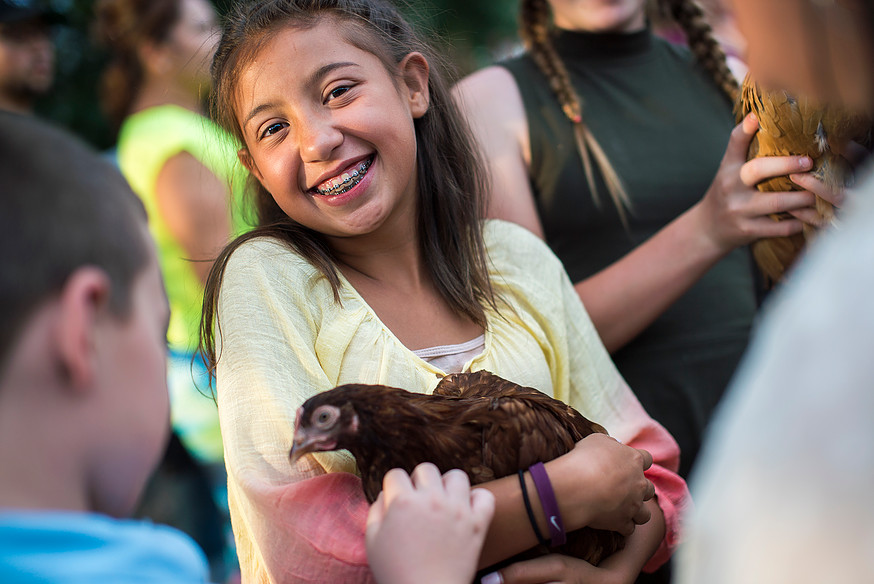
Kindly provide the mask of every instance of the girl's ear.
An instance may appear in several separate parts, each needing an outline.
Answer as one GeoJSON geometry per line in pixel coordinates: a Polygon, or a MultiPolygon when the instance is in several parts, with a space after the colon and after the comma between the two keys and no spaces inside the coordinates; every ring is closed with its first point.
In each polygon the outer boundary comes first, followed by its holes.
{"type": "Polygon", "coordinates": [[[413,118],[420,118],[427,112],[430,100],[429,91],[429,66],[425,57],[421,53],[411,52],[399,63],[399,70],[404,82],[403,90],[405,89],[411,113],[413,118]]]}
{"type": "Polygon", "coordinates": [[[100,362],[96,340],[98,328],[109,309],[110,281],[104,270],[93,267],[84,267],[75,271],[68,279],[61,292],[59,315],[55,329],[55,339],[61,366],[73,391],[87,391],[96,379],[100,362]]]}
{"type": "Polygon", "coordinates": [[[260,183],[262,180],[262,176],[251,155],[246,148],[240,148],[237,153],[241,163],[260,183]]]}

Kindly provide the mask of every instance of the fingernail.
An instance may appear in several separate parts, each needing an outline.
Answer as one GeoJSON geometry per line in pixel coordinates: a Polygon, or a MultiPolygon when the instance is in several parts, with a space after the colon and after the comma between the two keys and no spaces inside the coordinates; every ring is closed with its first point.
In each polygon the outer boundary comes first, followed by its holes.
{"type": "Polygon", "coordinates": [[[807,169],[811,166],[812,162],[810,158],[806,156],[803,156],[799,161],[799,167],[803,169],[807,169]]]}
{"type": "Polygon", "coordinates": [[[749,114],[749,119],[753,122],[758,122],[756,115],[752,113],[749,114]]]}
{"type": "Polygon", "coordinates": [[[499,572],[493,572],[488,574],[481,579],[481,584],[503,584],[503,579],[499,572]]]}

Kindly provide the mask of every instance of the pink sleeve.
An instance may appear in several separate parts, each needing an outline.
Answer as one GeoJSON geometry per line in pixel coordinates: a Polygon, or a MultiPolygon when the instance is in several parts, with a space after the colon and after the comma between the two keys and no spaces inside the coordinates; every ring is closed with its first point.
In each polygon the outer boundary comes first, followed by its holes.
{"type": "Polygon", "coordinates": [[[679,465],[679,448],[675,440],[660,424],[650,418],[631,439],[624,441],[628,446],[649,451],[653,458],[653,464],[644,474],[654,484],[656,498],[665,518],[665,537],[658,549],[643,568],[643,572],[653,572],[668,560],[679,542],[681,531],[680,523],[691,505],[691,497],[686,483],[676,472],[679,465]]]}
{"type": "Polygon", "coordinates": [[[369,507],[363,495],[360,478],[348,473],[336,472],[301,480],[293,483],[269,487],[262,484],[246,488],[251,513],[237,519],[248,524],[251,541],[240,542],[241,565],[249,565],[253,572],[244,575],[244,581],[262,583],[268,573],[270,584],[309,582],[340,582],[352,584],[370,584],[374,583],[367,561],[364,538],[366,519],[369,507]],[[247,559],[255,561],[243,562],[242,555],[254,554],[247,559]],[[255,541],[261,553],[255,553],[255,541]]]}

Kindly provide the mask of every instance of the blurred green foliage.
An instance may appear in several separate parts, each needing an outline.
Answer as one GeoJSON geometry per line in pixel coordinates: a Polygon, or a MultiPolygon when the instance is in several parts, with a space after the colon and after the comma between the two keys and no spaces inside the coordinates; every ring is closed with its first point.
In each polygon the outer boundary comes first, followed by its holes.
{"type": "MultiPolygon", "coordinates": [[[[115,141],[114,130],[102,113],[99,105],[98,90],[101,72],[107,61],[105,53],[92,42],[91,28],[94,0],[47,0],[53,11],[59,15],[59,22],[52,27],[57,50],[57,74],[53,91],[37,104],[37,112],[42,116],[67,127],[101,149],[110,148],[115,141]]],[[[402,0],[398,3],[410,20],[442,42],[437,45],[447,51],[446,57],[455,67],[458,76],[491,63],[506,54],[515,43],[516,12],[518,0],[402,0]]],[[[219,12],[224,12],[235,0],[213,0],[219,12]]]]}

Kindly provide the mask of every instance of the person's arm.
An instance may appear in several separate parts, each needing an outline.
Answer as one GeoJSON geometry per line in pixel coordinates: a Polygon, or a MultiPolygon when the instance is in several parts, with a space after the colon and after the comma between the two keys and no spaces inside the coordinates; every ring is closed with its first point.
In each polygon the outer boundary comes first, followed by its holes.
{"type": "MultiPolygon", "coordinates": [[[[551,481],[565,527],[569,532],[586,526],[616,531],[630,536],[637,525],[644,523],[651,518],[644,502],[653,496],[653,485],[645,476],[644,470],[650,467],[653,458],[647,453],[619,443],[614,439],[601,434],[593,434],[580,441],[572,451],[544,464],[551,481]]],[[[479,485],[495,494],[496,509],[478,566],[486,567],[533,547],[538,543],[526,511],[517,474],[479,485]]],[[[548,533],[547,519],[539,505],[531,505],[541,533],[548,533]]],[[[525,478],[529,493],[533,493],[534,486],[527,472],[525,478]]]]}
{"type": "Polygon", "coordinates": [[[167,160],[159,172],[156,183],[156,198],[158,209],[170,233],[186,252],[188,259],[192,259],[192,266],[200,281],[205,283],[214,259],[229,240],[231,229],[228,187],[196,158],[187,152],[181,152],[167,160]]]}
{"type": "MultiPolygon", "coordinates": [[[[758,126],[754,120],[748,119],[734,130],[719,170],[702,200],[634,250],[600,272],[576,284],[576,289],[608,350],[614,352],[636,337],[732,249],[760,238],[787,235],[801,231],[801,222],[796,220],[774,222],[767,215],[784,211],[796,211],[813,205],[814,198],[811,192],[760,193],[752,186],[768,177],[802,172],[811,166],[798,164],[802,157],[773,157],[745,162],[747,147],[758,126]]],[[[542,238],[543,234],[528,176],[530,149],[527,120],[519,90],[511,74],[502,67],[490,67],[461,80],[453,90],[458,103],[469,122],[486,161],[490,179],[489,216],[509,220],[524,226],[542,238]]]]}

